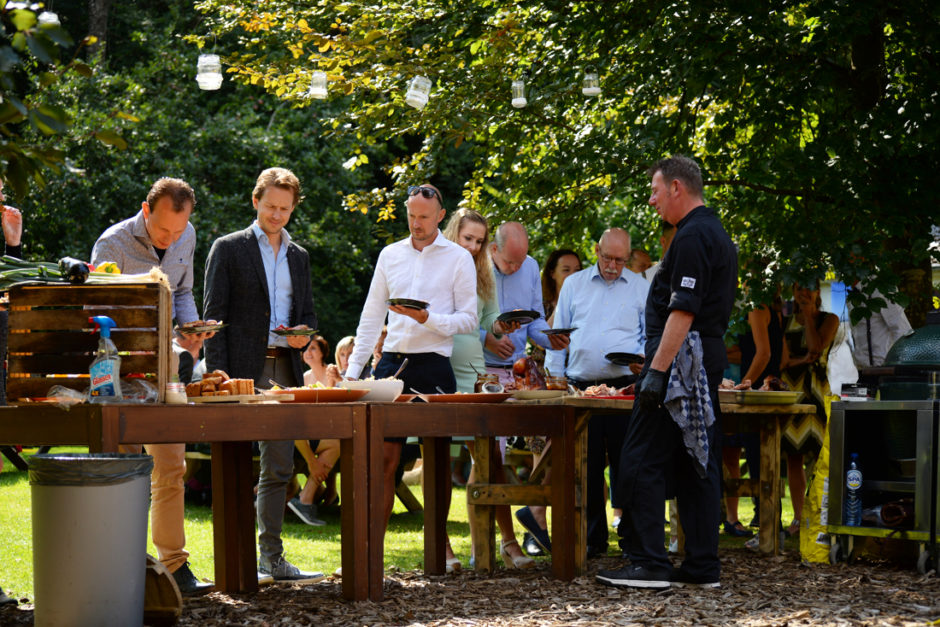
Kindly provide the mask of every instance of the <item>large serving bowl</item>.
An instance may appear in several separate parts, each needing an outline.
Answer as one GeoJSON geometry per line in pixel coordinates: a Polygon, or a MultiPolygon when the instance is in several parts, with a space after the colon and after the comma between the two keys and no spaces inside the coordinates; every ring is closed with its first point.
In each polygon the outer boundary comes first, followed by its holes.
{"type": "Polygon", "coordinates": [[[346,380],[339,382],[338,386],[350,389],[366,389],[370,391],[358,400],[365,401],[388,402],[395,401],[398,396],[402,394],[404,382],[399,379],[381,379],[379,380],[358,380],[352,381],[346,380]]]}

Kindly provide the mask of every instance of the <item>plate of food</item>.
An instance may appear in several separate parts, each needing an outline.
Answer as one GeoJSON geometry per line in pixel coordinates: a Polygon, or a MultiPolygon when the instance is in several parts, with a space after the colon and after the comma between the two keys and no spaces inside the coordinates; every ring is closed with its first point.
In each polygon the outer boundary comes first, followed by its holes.
{"type": "Polygon", "coordinates": [[[612,352],[606,354],[605,358],[609,361],[617,365],[624,366],[628,366],[632,364],[642,363],[646,360],[643,355],[623,352],[612,352]]]}
{"type": "Polygon", "coordinates": [[[298,328],[290,328],[282,325],[274,329],[272,332],[279,336],[311,336],[318,333],[318,329],[298,328]]]}
{"type": "Polygon", "coordinates": [[[368,390],[358,390],[342,388],[313,388],[301,387],[299,388],[286,388],[272,389],[265,392],[266,395],[292,395],[294,400],[286,402],[311,403],[340,402],[353,402],[359,400],[368,393],[368,390]]]}
{"type": "Polygon", "coordinates": [[[756,390],[725,390],[719,389],[719,401],[723,403],[770,405],[785,405],[798,403],[803,396],[803,392],[799,391],[778,391],[756,390]]]}
{"type": "Polygon", "coordinates": [[[575,330],[577,330],[577,327],[573,327],[569,328],[558,328],[548,329],[542,332],[546,335],[556,335],[569,334],[575,330]]]}
{"type": "Polygon", "coordinates": [[[500,393],[465,393],[443,394],[423,394],[419,396],[427,402],[434,403],[501,403],[514,394],[511,392],[504,392],[500,393]]]}
{"type": "Polygon", "coordinates": [[[497,317],[497,321],[504,322],[517,322],[522,325],[530,323],[541,316],[539,312],[532,310],[517,309],[515,310],[507,311],[502,313],[497,317]]]}
{"type": "Polygon", "coordinates": [[[176,330],[183,334],[192,334],[208,332],[214,332],[228,325],[221,321],[208,321],[198,320],[177,326],[176,330]]]}
{"type": "Polygon", "coordinates": [[[391,306],[401,306],[418,310],[428,309],[429,303],[425,301],[406,298],[392,298],[387,300],[387,304],[391,306]]]}

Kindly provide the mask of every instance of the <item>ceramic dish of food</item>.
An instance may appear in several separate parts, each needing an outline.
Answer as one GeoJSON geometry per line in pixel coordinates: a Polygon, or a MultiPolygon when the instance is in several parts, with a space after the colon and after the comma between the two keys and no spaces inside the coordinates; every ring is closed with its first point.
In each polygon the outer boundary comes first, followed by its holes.
{"type": "Polygon", "coordinates": [[[404,383],[401,379],[366,379],[364,380],[345,380],[338,383],[338,387],[354,390],[367,390],[367,394],[360,399],[364,401],[381,402],[393,402],[402,394],[404,383]]]}
{"type": "Polygon", "coordinates": [[[414,299],[402,298],[392,298],[387,300],[387,304],[391,306],[401,306],[418,310],[428,309],[430,303],[423,301],[414,299]]]}

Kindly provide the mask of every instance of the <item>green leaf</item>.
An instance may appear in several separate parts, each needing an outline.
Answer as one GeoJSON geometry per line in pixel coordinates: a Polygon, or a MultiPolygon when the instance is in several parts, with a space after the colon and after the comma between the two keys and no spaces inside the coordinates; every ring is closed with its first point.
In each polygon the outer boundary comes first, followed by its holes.
{"type": "Polygon", "coordinates": [[[33,125],[45,134],[50,135],[67,132],[68,125],[61,120],[55,117],[42,112],[39,107],[29,112],[29,119],[33,125]]]}
{"type": "Polygon", "coordinates": [[[11,103],[9,98],[0,104],[0,125],[11,124],[18,123],[24,119],[24,113],[11,103]]]}
{"type": "Polygon", "coordinates": [[[128,121],[135,122],[140,122],[140,118],[131,114],[119,110],[116,114],[118,118],[119,117],[128,121]]]}
{"type": "Polygon", "coordinates": [[[50,85],[54,83],[58,80],[58,76],[54,73],[50,72],[41,72],[38,77],[39,84],[44,87],[50,85]]]}
{"type": "Polygon", "coordinates": [[[38,33],[34,35],[27,34],[26,39],[30,52],[41,62],[51,65],[55,63],[58,53],[57,49],[52,41],[38,33]]]}
{"type": "Polygon", "coordinates": [[[60,26],[42,25],[42,32],[58,45],[64,48],[71,47],[74,43],[74,42],[70,35],[60,26]]]}
{"type": "Polygon", "coordinates": [[[37,23],[37,17],[34,11],[26,9],[15,9],[10,14],[10,20],[18,31],[24,31],[33,28],[37,23]]]}
{"type": "Polygon", "coordinates": [[[75,62],[72,66],[78,74],[86,78],[90,78],[94,75],[94,71],[91,67],[84,63],[79,62],[75,62]]]}
{"type": "Polygon", "coordinates": [[[127,143],[120,135],[113,131],[105,129],[95,132],[95,137],[104,144],[112,145],[121,150],[125,150],[128,146],[127,143]]]}

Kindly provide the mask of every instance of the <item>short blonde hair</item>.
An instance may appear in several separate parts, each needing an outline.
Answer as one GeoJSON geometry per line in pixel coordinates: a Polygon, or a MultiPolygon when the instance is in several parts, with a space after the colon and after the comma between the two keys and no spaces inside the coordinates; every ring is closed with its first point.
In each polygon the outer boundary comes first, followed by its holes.
{"type": "Polygon", "coordinates": [[[260,174],[257,180],[252,194],[254,198],[260,200],[267,188],[273,186],[285,189],[291,191],[293,195],[293,206],[296,206],[302,199],[299,179],[289,169],[277,167],[273,167],[265,170],[260,174]]]}
{"type": "Polygon", "coordinates": [[[335,363],[338,365],[340,362],[340,354],[347,349],[351,350],[354,346],[355,336],[345,336],[337,343],[334,355],[335,363]]]}

